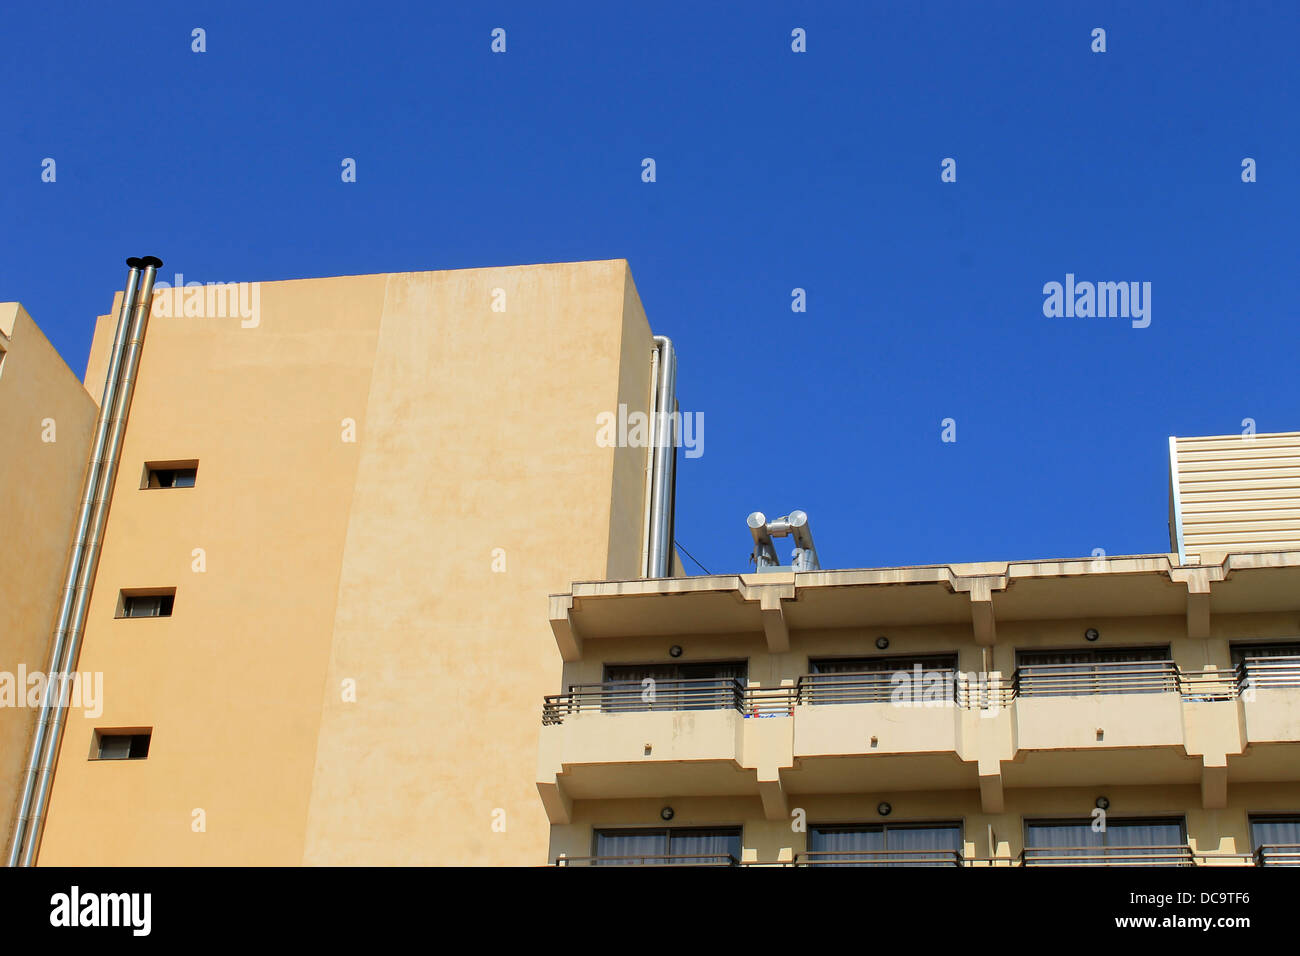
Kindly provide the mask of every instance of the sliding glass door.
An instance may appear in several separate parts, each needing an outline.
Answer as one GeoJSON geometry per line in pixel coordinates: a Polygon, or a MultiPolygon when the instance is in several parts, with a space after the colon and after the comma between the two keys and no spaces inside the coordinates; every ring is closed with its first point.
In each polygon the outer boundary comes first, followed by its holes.
{"type": "Polygon", "coordinates": [[[1024,861],[1028,865],[1183,865],[1191,862],[1182,820],[1161,819],[1157,820],[1110,820],[1103,830],[1094,829],[1091,820],[1070,820],[1031,822],[1026,824],[1024,861]]]}
{"type": "Polygon", "coordinates": [[[962,844],[960,824],[867,824],[863,825],[816,825],[809,828],[806,864],[811,865],[868,866],[960,866],[962,844]]]}
{"type": "Polygon", "coordinates": [[[596,830],[593,865],[736,865],[741,858],[741,827],[731,828],[669,828],[596,830]]]}
{"type": "Polygon", "coordinates": [[[736,661],[606,665],[602,690],[603,710],[608,712],[627,711],[742,709],[743,693],[747,680],[748,660],[736,661]]]}

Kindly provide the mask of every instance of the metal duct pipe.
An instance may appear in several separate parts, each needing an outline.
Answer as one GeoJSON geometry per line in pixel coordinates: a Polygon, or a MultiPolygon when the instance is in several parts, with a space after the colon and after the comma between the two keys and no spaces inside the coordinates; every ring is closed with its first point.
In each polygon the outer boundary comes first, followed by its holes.
{"type": "Polygon", "coordinates": [[[144,338],[152,305],[153,288],[157,270],[163,265],[160,259],[148,255],[135,264],[144,266],[125,353],[121,362],[121,373],[102,471],[99,492],[95,501],[83,562],[77,584],[65,660],[59,674],[59,702],[54,710],[39,773],[35,803],[27,829],[22,866],[32,866],[40,846],[50,788],[65,725],[73,676],[76,670],[89,602],[91,597],[106,523],[120,459],[121,447],[132,400],[144,338]]]}
{"type": "Polygon", "coordinates": [[[652,507],[649,543],[649,578],[667,577],[672,546],[672,515],[677,441],[675,385],[676,375],[676,356],[671,340],[664,336],[655,336],[654,340],[659,352],[659,376],[656,401],[656,413],[652,421],[652,452],[654,456],[652,488],[652,507]]]}
{"type": "Polygon", "coordinates": [[[803,552],[811,557],[813,565],[809,570],[819,569],[816,563],[815,547],[806,513],[800,510],[795,510],[790,513],[787,520],[788,527],[797,547],[803,552]]]}
{"type": "Polygon", "coordinates": [[[746,519],[756,546],[751,557],[759,570],[781,567],[772,539],[776,537],[793,537],[796,545],[790,567],[796,571],[820,570],[820,566],[806,512],[796,510],[787,515],[768,521],[762,512],[753,512],[746,519]]]}
{"type": "Polygon", "coordinates": [[[747,525],[750,529],[755,546],[751,557],[755,562],[758,569],[779,566],[779,561],[765,515],[761,512],[756,511],[747,516],[747,525]]]}
{"type": "Polygon", "coordinates": [[[650,558],[650,534],[653,506],[654,446],[653,440],[656,416],[656,400],[658,391],[659,351],[658,347],[653,347],[650,352],[650,392],[648,401],[650,426],[646,460],[644,484],[644,501],[640,578],[648,577],[650,558]]]}
{"type": "Polygon", "coordinates": [[[108,364],[97,423],[92,442],[72,546],[70,550],[62,597],[51,642],[51,652],[45,673],[47,680],[37,721],[14,832],[7,860],[8,867],[16,866],[20,860],[42,752],[46,741],[55,691],[54,681],[47,678],[61,670],[77,584],[83,564],[95,500],[99,494],[104,452],[107,445],[117,392],[121,366],[138,291],[141,261],[133,257],[127,260],[129,271],[108,364]]]}

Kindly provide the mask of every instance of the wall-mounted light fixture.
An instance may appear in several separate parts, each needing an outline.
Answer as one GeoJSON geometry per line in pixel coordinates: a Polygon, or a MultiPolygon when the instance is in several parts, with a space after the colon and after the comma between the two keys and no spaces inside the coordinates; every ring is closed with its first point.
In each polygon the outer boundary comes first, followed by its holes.
{"type": "Polygon", "coordinates": [[[888,648],[890,643],[888,638],[885,636],[879,636],[875,642],[875,646],[879,649],[883,650],[888,648]]]}
{"type": "Polygon", "coordinates": [[[892,811],[892,806],[887,802],[882,802],[878,804],[877,809],[878,814],[882,816],[888,816],[892,811]]]}
{"type": "Polygon", "coordinates": [[[1098,630],[1094,628],[1090,628],[1085,631],[1085,639],[1090,642],[1094,642],[1098,640],[1100,635],[1098,630]]]}
{"type": "Polygon", "coordinates": [[[672,645],[669,650],[669,655],[674,658],[680,657],[683,652],[683,648],[679,645],[672,645]]]}
{"type": "Polygon", "coordinates": [[[660,816],[664,821],[668,821],[674,818],[675,812],[671,806],[664,806],[660,812],[660,816]]]}
{"type": "Polygon", "coordinates": [[[1108,809],[1110,805],[1109,801],[1105,796],[1097,797],[1095,804],[1096,808],[1103,810],[1103,811],[1108,809]]]}

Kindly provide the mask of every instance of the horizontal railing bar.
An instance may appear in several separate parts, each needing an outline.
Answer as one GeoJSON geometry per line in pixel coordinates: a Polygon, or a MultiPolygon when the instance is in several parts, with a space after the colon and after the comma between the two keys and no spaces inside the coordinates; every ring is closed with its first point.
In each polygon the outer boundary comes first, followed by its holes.
{"type": "Polygon", "coordinates": [[[719,861],[711,865],[731,866],[738,865],[739,861],[729,853],[716,854],[657,854],[574,857],[557,857],[553,864],[557,866],[565,866],[575,864],[597,865],[604,864],[616,864],[623,861],[636,861],[628,865],[707,865],[700,861],[719,861]]]}
{"type": "Polygon", "coordinates": [[[926,673],[926,681],[911,683],[909,671],[890,672],[878,671],[807,674],[799,676],[791,686],[753,687],[740,678],[653,679],[650,700],[643,681],[631,680],[571,685],[569,693],[543,697],[543,724],[562,724],[564,715],[583,712],[624,713],[683,710],[730,709],[748,716],[793,716],[796,706],[867,703],[985,708],[1008,706],[1019,697],[1079,696],[1175,692],[1190,700],[1228,700],[1243,696],[1247,688],[1300,687],[1300,656],[1280,658],[1246,658],[1232,669],[1179,670],[1173,661],[1119,661],[1024,665],[1008,675],[982,677],[945,667],[926,673]],[[897,680],[897,674],[909,675],[908,683],[897,680]]]}

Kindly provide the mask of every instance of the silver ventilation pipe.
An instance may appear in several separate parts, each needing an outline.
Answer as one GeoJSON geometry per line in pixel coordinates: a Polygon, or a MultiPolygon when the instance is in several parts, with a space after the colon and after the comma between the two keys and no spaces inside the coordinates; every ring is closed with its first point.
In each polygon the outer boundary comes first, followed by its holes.
{"type": "Polygon", "coordinates": [[[54,703],[55,683],[47,678],[61,671],[77,584],[83,563],[94,504],[99,492],[102,469],[118,387],[119,375],[137,295],[140,272],[139,259],[128,259],[129,271],[106,373],[99,414],[83,484],[83,490],[58,613],[51,642],[51,652],[45,672],[47,679],[35,731],[14,832],[7,859],[7,866],[16,866],[21,858],[41,757],[49,728],[50,713],[54,703]]]}
{"type": "Polygon", "coordinates": [[[676,374],[676,358],[672,341],[664,336],[654,336],[658,353],[658,380],[656,386],[655,413],[652,419],[651,438],[653,464],[649,545],[649,561],[648,578],[668,577],[672,542],[672,520],[677,440],[677,424],[675,388],[676,374]]]}
{"type": "Polygon", "coordinates": [[[643,495],[644,499],[642,536],[642,546],[640,558],[639,575],[644,578],[649,576],[650,552],[650,534],[653,506],[654,446],[653,440],[656,405],[658,388],[659,351],[657,346],[650,349],[649,408],[649,443],[647,448],[643,495]]]}
{"type": "Polygon", "coordinates": [[[131,322],[124,352],[118,359],[118,380],[115,391],[107,441],[99,465],[99,476],[75,590],[64,658],[57,670],[49,675],[49,684],[58,684],[59,702],[45,717],[48,727],[36,785],[36,795],[26,826],[22,851],[22,866],[30,866],[34,863],[41,841],[54,769],[57,761],[90,600],[119,463],[122,444],[130,409],[152,302],[154,281],[162,260],[150,256],[127,261],[134,271],[143,265],[138,292],[134,297],[131,322]]]}

